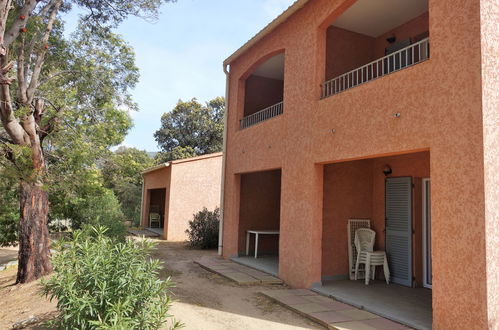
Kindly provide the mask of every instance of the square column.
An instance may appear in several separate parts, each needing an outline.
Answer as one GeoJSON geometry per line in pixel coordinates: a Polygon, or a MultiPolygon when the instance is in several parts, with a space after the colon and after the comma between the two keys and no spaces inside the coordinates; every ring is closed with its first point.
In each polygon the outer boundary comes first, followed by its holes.
{"type": "Polygon", "coordinates": [[[316,283],[320,283],[321,279],[322,235],[323,173],[323,166],[310,163],[295,163],[289,162],[289,166],[283,167],[282,172],[281,195],[281,220],[279,250],[280,262],[279,277],[292,286],[298,288],[309,288],[316,283]]]}

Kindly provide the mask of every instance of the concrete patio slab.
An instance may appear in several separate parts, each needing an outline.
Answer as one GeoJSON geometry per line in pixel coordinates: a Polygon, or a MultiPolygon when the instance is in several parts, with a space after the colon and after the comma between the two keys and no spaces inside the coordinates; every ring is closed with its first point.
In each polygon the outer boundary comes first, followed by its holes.
{"type": "Polygon", "coordinates": [[[234,262],[225,260],[221,258],[211,256],[209,257],[205,257],[194,262],[206,270],[207,270],[229,279],[240,285],[270,285],[283,284],[282,280],[267,273],[250,268],[234,262]]]}
{"type": "Polygon", "coordinates": [[[326,306],[320,304],[314,303],[304,303],[306,304],[296,305],[294,307],[295,309],[301,312],[306,313],[313,313],[329,311],[329,308],[326,306]]]}
{"type": "Polygon", "coordinates": [[[277,256],[262,256],[255,258],[252,256],[243,256],[231,258],[231,261],[233,261],[244,266],[247,266],[257,270],[257,271],[261,271],[277,277],[279,270],[279,261],[277,256]]]}
{"type": "Polygon", "coordinates": [[[257,279],[251,276],[241,272],[231,272],[227,273],[222,271],[221,275],[236,282],[241,285],[254,285],[262,283],[257,279]]]}
{"type": "Polygon", "coordinates": [[[260,293],[278,303],[318,323],[331,329],[350,330],[395,330],[410,329],[405,326],[391,321],[371,313],[320,295],[310,290],[303,290],[284,289],[280,290],[265,290],[260,293]]]}
{"type": "Polygon", "coordinates": [[[365,285],[364,281],[360,281],[340,280],[342,281],[324,281],[322,286],[314,287],[312,290],[323,295],[383,317],[406,325],[416,329],[427,330],[432,329],[432,294],[431,290],[422,288],[409,288],[394,284],[387,285],[384,281],[371,281],[369,285],[365,285]]]}
{"type": "Polygon", "coordinates": [[[372,327],[362,322],[356,321],[351,321],[353,322],[349,322],[337,323],[335,325],[335,329],[342,330],[353,330],[351,329],[360,330],[375,330],[378,328],[372,327]]]}

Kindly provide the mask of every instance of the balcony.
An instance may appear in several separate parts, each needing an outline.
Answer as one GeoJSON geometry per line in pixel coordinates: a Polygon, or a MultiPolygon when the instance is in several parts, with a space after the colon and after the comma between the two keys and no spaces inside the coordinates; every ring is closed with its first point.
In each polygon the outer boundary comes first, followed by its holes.
{"type": "Polygon", "coordinates": [[[429,47],[429,37],[419,41],[397,51],[373,61],[360,67],[340,75],[323,83],[322,84],[322,99],[326,98],[363,84],[409,67],[427,60],[430,56],[429,47]]]}
{"type": "Polygon", "coordinates": [[[247,116],[240,120],[240,129],[244,129],[277,116],[281,115],[283,112],[283,101],[278,103],[264,109],[247,116]]]}
{"type": "Polygon", "coordinates": [[[285,56],[284,51],[274,55],[269,58],[265,58],[249,75],[244,81],[244,107],[239,120],[240,129],[244,129],[282,114],[283,110],[284,86],[284,74],[285,56]]]}

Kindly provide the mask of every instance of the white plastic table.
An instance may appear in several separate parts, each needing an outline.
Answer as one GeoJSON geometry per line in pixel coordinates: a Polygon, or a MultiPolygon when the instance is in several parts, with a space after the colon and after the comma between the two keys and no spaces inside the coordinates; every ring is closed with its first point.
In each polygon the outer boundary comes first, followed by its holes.
{"type": "Polygon", "coordinates": [[[258,248],[259,235],[278,235],[281,233],[277,230],[247,230],[246,233],[246,255],[249,255],[249,248],[250,234],[255,234],[255,258],[257,258],[258,248]]]}

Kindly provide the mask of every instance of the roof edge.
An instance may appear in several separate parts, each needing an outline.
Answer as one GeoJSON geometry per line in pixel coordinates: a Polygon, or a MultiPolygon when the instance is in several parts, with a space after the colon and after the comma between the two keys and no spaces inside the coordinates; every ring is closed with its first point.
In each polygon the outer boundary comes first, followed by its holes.
{"type": "Polygon", "coordinates": [[[223,62],[224,68],[236,59],[270,33],[283,23],[291,16],[297,11],[303,7],[310,0],[296,0],[292,5],[266,26],[255,35],[242,46],[238,49],[223,62]]]}
{"type": "Polygon", "coordinates": [[[157,165],[144,170],[144,171],[140,173],[143,175],[172,166],[172,165],[184,163],[189,162],[198,161],[206,159],[218,157],[222,157],[223,156],[223,152],[217,152],[219,153],[215,153],[198,156],[189,158],[181,159],[168,162],[157,165]]]}
{"type": "Polygon", "coordinates": [[[172,165],[189,162],[202,160],[211,158],[220,157],[223,155],[223,152],[219,152],[215,153],[203,155],[202,155],[194,157],[176,160],[170,162],[172,165]]]}
{"type": "Polygon", "coordinates": [[[170,162],[166,162],[168,163],[164,163],[148,168],[141,172],[142,175],[155,171],[165,168],[170,166],[170,162]]]}

